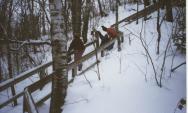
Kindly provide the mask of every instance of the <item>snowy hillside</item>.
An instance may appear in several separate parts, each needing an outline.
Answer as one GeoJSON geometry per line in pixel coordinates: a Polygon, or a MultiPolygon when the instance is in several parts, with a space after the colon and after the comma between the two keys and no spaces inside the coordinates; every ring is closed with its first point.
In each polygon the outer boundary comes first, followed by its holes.
{"type": "MultiPolygon", "coordinates": [[[[105,56],[100,58],[99,70],[100,72],[101,80],[98,80],[97,75],[97,68],[96,66],[82,75],[75,78],[74,82],[69,85],[65,105],[61,108],[63,108],[63,113],[186,113],[186,108],[180,111],[177,107],[178,103],[181,98],[186,98],[186,66],[184,65],[180,67],[172,73],[170,71],[171,69],[172,59],[176,49],[171,41],[169,48],[166,54],[165,66],[162,78],[162,87],[157,86],[155,79],[154,71],[150,60],[144,49],[140,40],[140,33],[142,30],[142,37],[145,41],[155,67],[158,79],[160,78],[161,70],[162,65],[165,51],[168,40],[171,34],[173,24],[168,22],[164,21],[161,27],[162,36],[160,46],[160,53],[158,56],[156,53],[156,44],[157,36],[156,23],[157,11],[151,15],[151,19],[143,22],[140,18],[138,25],[136,22],[126,25],[123,23],[119,25],[119,30],[124,33],[124,43],[122,43],[122,49],[119,53],[117,50],[117,42],[116,42],[112,51],[105,52],[105,56]]],[[[96,29],[102,31],[101,27],[99,27],[103,25],[109,27],[115,22],[115,14],[110,13],[108,17],[104,17],[100,19],[96,29]]],[[[131,8],[136,8],[136,5],[130,5],[125,8],[120,6],[119,10],[119,20],[120,20],[136,12],[131,8]]],[[[186,60],[185,55],[181,53],[177,51],[173,63],[173,67],[175,67],[186,60]]],[[[0,110],[0,113],[18,113],[22,112],[22,104],[14,108],[11,107],[7,109],[0,110]]],[[[40,113],[44,113],[48,111],[50,104],[50,100],[47,100],[39,109],[40,113]]],[[[94,56],[92,59],[83,63],[83,69],[90,65],[90,63],[96,60],[94,56]]],[[[51,83],[46,88],[48,91],[44,91],[44,93],[51,91],[51,83]]],[[[85,54],[89,52],[94,48],[87,48],[85,54]]],[[[41,95],[35,94],[36,98],[41,95]]],[[[91,37],[89,33],[87,37],[91,37]]],[[[143,8],[143,5],[138,7],[143,8]]],[[[106,32],[102,32],[104,36],[105,33],[106,32]]]]}
{"type": "MultiPolygon", "coordinates": [[[[152,68],[151,63],[147,63],[147,59],[143,48],[139,39],[133,35],[130,35],[131,41],[130,46],[128,36],[129,32],[128,29],[135,33],[139,36],[141,30],[142,24],[142,20],[139,20],[139,24],[137,26],[134,21],[132,24],[123,26],[123,24],[120,25],[120,30],[124,32],[125,41],[122,45],[122,51],[118,52],[116,47],[109,54],[103,58],[101,58],[100,69],[100,74],[102,79],[103,80],[99,81],[95,72],[96,68],[92,69],[84,74],[91,83],[92,87],[89,85],[83,76],[76,77],[75,81],[69,86],[66,101],[66,105],[63,107],[64,109],[63,113],[174,113],[176,107],[179,100],[186,97],[186,69],[184,65],[177,70],[170,76],[170,70],[172,58],[175,48],[167,53],[168,56],[166,61],[165,70],[162,81],[162,88],[158,87],[155,82],[154,75],[152,68]]],[[[143,26],[145,29],[143,34],[146,33],[143,36],[146,41],[148,45],[149,51],[151,55],[156,66],[157,72],[159,76],[165,48],[172,29],[172,24],[170,23],[164,22],[161,29],[162,33],[161,50],[160,48],[161,54],[156,56],[156,48],[155,50],[157,36],[156,25],[156,12],[149,21],[144,22],[143,26]]],[[[112,13],[109,17],[101,19],[99,25],[104,25],[109,26],[115,22],[115,15],[112,13]]],[[[185,55],[177,53],[175,57],[174,66],[175,66],[185,61],[185,55]]],[[[120,18],[126,17],[130,12],[128,13],[129,7],[124,10],[121,6],[120,13],[120,18]]],[[[176,113],[185,113],[185,109],[182,111],[177,109],[176,113]]],[[[134,8],[134,6],[130,6],[130,8],[134,8]]],[[[99,27],[100,31],[102,29],[99,27]]]]}

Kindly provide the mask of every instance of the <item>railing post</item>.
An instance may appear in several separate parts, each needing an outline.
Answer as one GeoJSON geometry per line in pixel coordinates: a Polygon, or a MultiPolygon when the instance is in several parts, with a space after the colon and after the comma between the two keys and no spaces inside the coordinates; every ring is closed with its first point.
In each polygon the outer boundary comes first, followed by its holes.
{"type": "Polygon", "coordinates": [[[124,36],[123,32],[119,31],[119,34],[121,35],[119,35],[121,39],[121,43],[125,42],[124,41],[124,36]]]}
{"type": "Polygon", "coordinates": [[[23,98],[23,113],[28,112],[26,104],[26,98],[24,93],[23,98]]]}
{"type": "Polygon", "coordinates": [[[102,50],[101,53],[101,57],[104,57],[104,50],[102,50]]]}
{"type": "Polygon", "coordinates": [[[120,36],[117,37],[118,45],[118,51],[121,51],[121,43],[120,36]]]}
{"type": "Polygon", "coordinates": [[[75,66],[72,70],[72,78],[74,78],[77,74],[77,66],[75,66]]]}

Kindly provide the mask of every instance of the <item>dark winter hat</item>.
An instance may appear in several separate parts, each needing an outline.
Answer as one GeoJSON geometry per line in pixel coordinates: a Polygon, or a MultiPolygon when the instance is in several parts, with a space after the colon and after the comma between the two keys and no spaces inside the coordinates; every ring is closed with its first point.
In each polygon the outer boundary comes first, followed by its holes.
{"type": "Polygon", "coordinates": [[[104,32],[105,31],[108,29],[104,26],[101,26],[104,32]]]}

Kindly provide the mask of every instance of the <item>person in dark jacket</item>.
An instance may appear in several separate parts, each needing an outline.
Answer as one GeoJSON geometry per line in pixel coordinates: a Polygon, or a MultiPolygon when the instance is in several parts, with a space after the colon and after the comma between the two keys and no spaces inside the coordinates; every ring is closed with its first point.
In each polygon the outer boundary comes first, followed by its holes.
{"type": "MultiPolygon", "coordinates": [[[[91,35],[95,37],[97,41],[98,40],[100,39],[101,41],[100,46],[102,46],[108,42],[109,40],[110,42],[110,39],[107,34],[104,36],[103,36],[101,32],[94,29],[95,30],[91,31],[91,35]]],[[[111,45],[105,48],[107,50],[111,50],[113,47],[113,45],[111,45]]]]}
{"type": "MultiPolygon", "coordinates": [[[[69,52],[73,50],[74,52],[74,59],[75,61],[79,60],[82,56],[85,50],[85,47],[83,42],[80,38],[80,35],[76,34],[74,37],[74,39],[72,41],[68,50],[68,53],[71,53],[69,52]]],[[[81,71],[82,69],[82,64],[79,64],[78,66],[78,70],[81,71]]]]}

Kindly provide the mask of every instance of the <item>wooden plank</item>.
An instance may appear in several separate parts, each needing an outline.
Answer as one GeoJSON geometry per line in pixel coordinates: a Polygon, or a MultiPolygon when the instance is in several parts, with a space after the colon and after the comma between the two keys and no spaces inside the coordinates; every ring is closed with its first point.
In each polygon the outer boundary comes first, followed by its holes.
{"type": "MultiPolygon", "coordinates": [[[[72,63],[68,65],[68,70],[70,70],[75,67],[78,63],[83,62],[94,56],[95,56],[96,52],[98,52],[102,51],[102,50],[110,45],[118,39],[114,39],[110,41],[104,45],[93,51],[84,56],[79,60],[72,63]]],[[[28,89],[30,93],[31,93],[36,90],[40,88],[40,86],[44,85],[45,83],[50,82],[49,80],[52,76],[54,74],[49,75],[49,78],[44,79],[46,78],[40,80],[36,83],[35,83],[30,86],[28,86],[28,89]]],[[[45,101],[51,97],[51,93],[50,93],[43,98],[37,102],[36,101],[36,105],[40,105],[41,104],[45,101]]],[[[98,63],[100,63],[98,62],[100,61],[96,62],[87,68],[86,68],[85,72],[86,71],[98,63]]],[[[71,83],[70,81],[69,83],[71,83]]]]}
{"type": "Polygon", "coordinates": [[[49,75],[42,79],[41,79],[38,81],[34,83],[27,87],[27,88],[29,92],[30,93],[31,93],[37,90],[38,89],[39,89],[45,85],[46,84],[52,81],[51,80],[51,79],[54,73],[53,73],[49,75]]]}
{"type": "Polygon", "coordinates": [[[24,95],[24,92],[23,91],[14,96],[10,98],[6,101],[1,104],[0,105],[0,109],[4,107],[5,106],[6,106],[12,102],[13,101],[24,95]]]}
{"type": "Polygon", "coordinates": [[[132,22],[137,20],[138,19],[150,14],[158,9],[161,5],[160,6],[161,2],[158,2],[140,11],[129,16],[124,19],[120,20],[120,21],[112,25],[113,26],[115,26],[123,22],[132,22]]]}
{"type": "MultiPolygon", "coordinates": [[[[6,81],[0,84],[0,91],[1,91],[9,87],[13,84],[15,84],[19,82],[22,81],[21,79],[23,79],[24,80],[24,77],[26,79],[26,76],[29,77],[29,75],[32,75],[31,73],[35,73],[35,71],[37,71],[36,73],[38,72],[38,70],[40,70],[41,67],[45,68],[49,66],[52,64],[52,62],[48,62],[49,63],[44,64],[33,69],[32,69],[32,71],[29,71],[29,72],[27,70],[26,75],[24,76],[24,74],[18,75],[18,77],[13,80],[17,81],[17,82],[10,83],[12,82],[12,80],[6,81]],[[32,72],[33,70],[34,72],[32,72]],[[27,74],[29,74],[28,76],[27,74]],[[44,66],[44,67],[43,67],[44,66]],[[31,73],[30,72],[31,72],[31,73]],[[18,80],[18,81],[17,80],[18,80]]],[[[34,83],[34,84],[32,84],[32,85],[28,86],[29,88],[28,89],[29,89],[29,92],[33,92],[41,87],[46,84],[50,82],[53,74],[51,74],[46,77],[34,83]]],[[[22,92],[12,97],[12,98],[9,99],[10,99],[2,103],[2,104],[0,104],[0,108],[3,108],[5,106],[11,103],[13,101],[20,97],[23,96],[24,92],[23,91],[22,92]]],[[[48,97],[49,95],[47,95],[48,96],[43,98],[42,100],[38,102],[40,104],[41,102],[43,102],[48,99],[47,97],[48,97]],[[46,99],[47,98],[47,99],[46,99]]],[[[86,44],[86,46],[89,46],[96,42],[90,42],[90,43],[86,44]]]]}
{"type": "MultiPolygon", "coordinates": [[[[27,78],[41,70],[41,69],[49,67],[51,64],[52,66],[52,62],[48,62],[33,69],[23,73],[14,78],[15,79],[8,80],[0,84],[0,91],[1,91],[27,78]]],[[[103,51],[102,50],[110,45],[118,39],[114,39],[110,41],[106,44],[93,51],[88,54],[84,56],[79,60],[68,65],[68,70],[70,70],[79,63],[82,62],[83,62],[96,55],[96,51],[97,52],[103,51]]],[[[29,86],[28,87],[28,91],[31,93],[36,90],[40,88],[42,86],[48,83],[51,79],[53,74],[51,74],[46,77],[40,80],[29,86]]],[[[23,92],[22,92],[18,94],[13,97],[0,105],[0,107],[3,107],[10,103],[14,100],[22,96],[23,96],[23,92]]],[[[50,98],[50,94],[49,94],[43,98],[38,102],[37,103],[39,104],[45,101],[49,98],[50,98]]],[[[90,42],[92,43],[88,43],[88,46],[92,45],[95,42],[90,42]]],[[[94,64],[95,66],[95,63],[94,64]]]]}
{"type": "Polygon", "coordinates": [[[51,93],[48,94],[41,99],[37,102],[36,103],[37,106],[41,105],[43,103],[51,97],[51,93]]]}
{"type": "MultiPolygon", "coordinates": [[[[9,79],[1,83],[0,84],[0,92],[8,88],[9,87],[10,87],[24,80],[38,72],[52,65],[52,61],[51,61],[49,62],[48,62],[44,64],[38,66],[25,72],[24,72],[17,76],[11,79],[9,79]]],[[[94,43],[96,42],[94,41],[95,42],[90,42],[85,45],[87,47],[93,44],[94,43]]],[[[73,54],[73,52],[72,52],[69,54],[73,54]]]]}
{"type": "MultiPolygon", "coordinates": [[[[36,103],[37,107],[38,106],[40,105],[51,97],[51,93],[50,93],[44,97],[37,102],[36,103]]],[[[100,63],[100,61],[98,61],[94,63],[87,68],[85,70],[78,74],[79,75],[81,75],[90,69],[98,63],[100,63]]],[[[71,81],[69,81],[69,84],[73,82],[71,81]]]]}
{"type": "Polygon", "coordinates": [[[19,75],[15,77],[1,83],[0,84],[0,92],[8,88],[9,87],[14,85],[20,82],[25,79],[26,79],[31,76],[45,68],[46,68],[52,65],[52,61],[51,61],[49,62],[48,62],[44,64],[40,65],[35,68],[34,68],[22,73],[19,75]]]}

